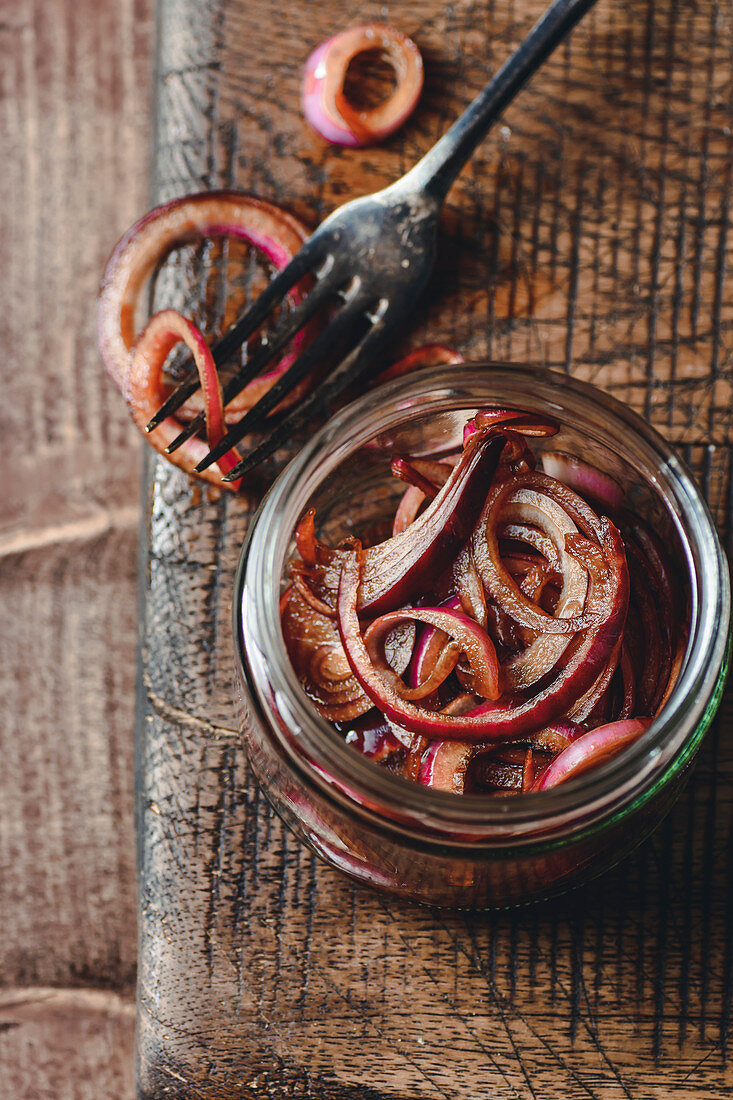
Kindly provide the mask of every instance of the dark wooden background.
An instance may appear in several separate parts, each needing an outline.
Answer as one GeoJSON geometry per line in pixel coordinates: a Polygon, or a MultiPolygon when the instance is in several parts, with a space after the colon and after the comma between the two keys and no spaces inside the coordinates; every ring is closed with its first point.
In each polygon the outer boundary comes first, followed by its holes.
{"type": "Polygon", "coordinates": [[[0,1095],[5,1100],[126,1100],[134,1095],[133,1055],[136,913],[133,770],[137,558],[140,472],[140,440],[100,368],[95,346],[95,299],[100,273],[114,239],[148,205],[151,129],[153,0],[0,0],[0,324],[2,419],[0,504],[0,1095]]]}
{"type": "MultiPolygon", "coordinates": [[[[728,703],[679,804],[656,836],[615,872],[564,900],[511,913],[475,916],[435,912],[373,896],[322,866],[283,830],[251,780],[235,734],[229,644],[230,581],[252,502],[193,488],[177,471],[154,462],[146,480],[147,539],[138,748],[140,871],[139,1097],[391,1100],[491,1097],[725,1097],[733,1086],[729,1053],[733,983],[733,754],[728,703]]],[[[0,906],[5,928],[0,958],[0,1096],[57,1100],[132,1096],[130,1062],[135,944],[131,798],[138,442],[99,367],[93,345],[93,294],[105,255],[116,237],[149,202],[147,165],[151,0],[0,0],[3,88],[0,101],[6,309],[2,310],[7,470],[0,514],[4,714],[0,768],[0,906]]],[[[702,482],[728,548],[732,539],[730,205],[733,141],[733,3],[729,0],[600,0],[596,9],[510,111],[455,187],[445,215],[441,265],[405,344],[430,336],[452,342],[470,354],[531,358],[594,380],[643,412],[683,450],[702,482]]],[[[282,202],[312,225],[342,199],[377,187],[406,169],[484,82],[541,11],[541,0],[413,0],[400,4],[304,2],[273,8],[262,0],[159,0],[159,54],[153,183],[156,198],[232,183],[282,202]],[[313,44],[351,21],[385,17],[416,38],[426,59],[426,93],[413,120],[384,146],[362,153],[329,148],[304,127],[297,102],[302,63],[313,44]]]]}

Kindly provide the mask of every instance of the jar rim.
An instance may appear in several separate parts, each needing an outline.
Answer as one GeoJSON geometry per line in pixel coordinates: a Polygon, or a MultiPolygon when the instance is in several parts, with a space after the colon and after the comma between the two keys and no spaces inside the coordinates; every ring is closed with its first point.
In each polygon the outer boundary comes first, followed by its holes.
{"type": "Polygon", "coordinates": [[[488,362],[429,368],[373,389],[342,410],[311,438],[273,484],[252,521],[242,553],[234,590],[235,657],[261,712],[291,760],[320,787],[393,824],[438,834],[507,839],[549,833],[570,823],[577,824],[629,804],[675,768],[703,722],[725,660],[730,620],[730,585],[727,567],[709,510],[687,467],[657,432],[625,405],[592,385],[554,371],[525,364],[488,362]],[[419,407],[420,415],[471,408],[499,400],[508,404],[540,402],[544,412],[566,420],[570,410],[601,436],[623,430],[628,444],[653,473],[647,480],[665,506],[678,533],[689,571],[691,619],[689,642],[678,680],[662,712],[640,738],[621,753],[579,778],[550,790],[509,799],[453,794],[424,788],[389,773],[350,748],[308,702],[286,652],[279,616],[280,580],[293,530],[315,488],[337,465],[376,434],[396,426],[419,407]],[[480,396],[488,388],[501,389],[501,397],[480,396]]]}

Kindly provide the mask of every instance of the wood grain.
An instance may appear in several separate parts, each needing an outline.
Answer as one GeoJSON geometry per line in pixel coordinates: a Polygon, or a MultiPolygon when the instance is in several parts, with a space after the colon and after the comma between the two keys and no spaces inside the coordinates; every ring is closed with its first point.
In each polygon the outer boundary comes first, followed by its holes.
{"type": "Polygon", "coordinates": [[[95,298],[102,267],[116,237],[148,202],[153,0],[0,0],[0,262],[3,270],[2,345],[3,451],[0,502],[0,684],[0,911],[4,928],[0,950],[0,1095],[11,1100],[121,1100],[134,1094],[132,1001],[136,962],[135,847],[133,821],[133,749],[140,446],[122,405],[101,369],[95,345],[95,298]]]}
{"type": "Polygon", "coordinates": [[[134,1024],[134,1007],[128,999],[107,991],[26,987],[22,989],[7,989],[0,993],[0,1087],[3,1096],[17,1100],[99,1100],[102,1096],[117,1100],[134,1094],[134,1069],[131,1053],[134,1024]]]}
{"type": "MultiPolygon", "coordinates": [[[[139,1097],[318,1098],[322,1100],[468,1100],[477,1097],[726,1097],[733,1086],[728,1050],[731,1027],[733,882],[733,757],[728,700],[684,795],[663,827],[622,866],[567,899],[510,913],[471,916],[410,907],[355,887],[299,846],[273,815],[249,773],[234,730],[229,622],[232,574],[253,502],[192,488],[179,472],[152,462],[148,482],[150,520],[139,738],[140,904],[139,1097]]],[[[444,217],[441,260],[427,300],[404,334],[406,344],[429,337],[455,343],[469,355],[532,359],[596,381],[644,413],[684,450],[707,494],[727,547],[732,539],[729,305],[732,5],[729,0],[633,0],[622,6],[602,0],[512,109],[457,184],[444,217]]],[[[377,188],[405,170],[474,94],[541,11],[540,0],[321,4],[272,9],[258,0],[161,0],[155,186],[161,199],[195,188],[234,184],[282,202],[312,224],[344,198],[377,188]],[[315,43],[348,23],[377,17],[391,20],[417,40],[426,58],[426,94],[412,122],[384,146],[356,153],[328,147],[306,128],[298,112],[301,65],[315,43]]]]}

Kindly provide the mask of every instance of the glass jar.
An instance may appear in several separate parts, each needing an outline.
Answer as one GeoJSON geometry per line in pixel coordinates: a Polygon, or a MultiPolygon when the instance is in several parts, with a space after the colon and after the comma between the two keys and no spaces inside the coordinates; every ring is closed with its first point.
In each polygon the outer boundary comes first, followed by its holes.
{"type": "Polygon", "coordinates": [[[255,515],[241,558],[234,591],[235,654],[242,734],[254,771],[276,810],[296,834],[328,862],[362,882],[429,904],[498,908],[554,895],[614,864],[652,831],[672,804],[720,701],[727,664],[730,610],[729,571],[705,503],[688,470],[669,446],[633,412],[593,387],[540,368],[487,364],[432,368],[371,391],[331,420],[280,475],[255,515]],[[542,793],[500,798],[477,794],[460,796],[424,788],[385,771],[354,750],[310,705],[289,662],[280,626],[279,601],[297,522],[307,509],[315,507],[321,536],[330,543],[384,523],[404,488],[389,474],[391,453],[428,454],[460,446],[464,422],[484,405],[511,405],[555,418],[561,425],[560,435],[536,445],[569,453],[610,473],[625,489],[625,505],[648,521],[675,551],[684,579],[679,596],[689,603],[690,637],[680,674],[667,704],[646,732],[621,754],[576,780],[542,793]]]}

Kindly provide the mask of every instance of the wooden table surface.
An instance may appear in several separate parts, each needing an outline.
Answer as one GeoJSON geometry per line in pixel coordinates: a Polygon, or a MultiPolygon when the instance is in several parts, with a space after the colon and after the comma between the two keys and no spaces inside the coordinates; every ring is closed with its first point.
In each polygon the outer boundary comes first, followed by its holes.
{"type": "MultiPolygon", "coordinates": [[[[733,759],[729,703],[709,737],[689,786],[663,828],[620,867],[567,899],[510,913],[468,916],[393,902],[352,885],[296,844],[266,807],[239,748],[232,702],[229,630],[230,581],[253,501],[193,488],[177,471],[155,462],[146,475],[147,538],[138,755],[140,844],[139,1097],[370,1100],[497,1097],[725,1097],[733,1087],[728,1051],[733,985],[733,759]]],[[[129,1065],[135,951],[130,739],[134,673],[137,441],[98,366],[93,345],[93,292],[105,255],[116,236],[149,204],[146,162],[152,4],[139,0],[0,0],[0,34],[6,36],[2,190],[11,311],[5,313],[12,477],[0,511],[3,591],[2,674],[9,722],[1,732],[0,911],[6,915],[0,999],[0,1095],[16,1098],[132,1096],[129,1065]]],[[[647,415],[686,455],[703,485],[728,549],[731,541],[731,239],[733,0],[600,0],[596,8],[510,111],[458,182],[445,212],[440,269],[404,343],[443,338],[470,355],[530,359],[594,380],[647,415]]],[[[310,224],[347,197],[375,188],[402,172],[432,142],[519,40],[542,9],[541,0],[413,0],[400,4],[306,2],[275,8],[261,0],[160,0],[154,196],[231,184],[282,202],[310,224]],[[361,154],[324,145],[302,123],[297,95],[303,61],[313,44],[351,22],[383,17],[414,36],[426,56],[426,91],[414,119],[385,145],[361,154]]]]}
{"type": "MultiPolygon", "coordinates": [[[[473,916],[422,909],[357,888],[297,844],[272,814],[249,774],[238,742],[231,687],[230,582],[253,501],[192,490],[180,473],[156,464],[148,481],[150,524],[143,649],[144,703],[140,726],[141,936],[139,1003],[140,1097],[314,1097],[338,1100],[467,1100],[479,1097],[724,1097],[733,1085],[727,1054],[732,990],[733,760],[729,722],[716,726],[679,806],[654,838],[621,867],[568,899],[511,913],[473,916]]],[[[426,302],[406,328],[405,344],[438,337],[471,355],[531,359],[597,382],[645,414],[685,452],[703,483],[726,541],[730,541],[731,329],[733,306],[729,284],[733,3],[672,0],[602,1],[506,116],[458,182],[446,210],[438,270],[426,302]]],[[[260,0],[162,0],[155,183],[158,199],[196,188],[236,185],[282,202],[310,224],[347,197],[377,188],[402,172],[434,140],[539,16],[542,0],[419,0],[387,5],[350,0],[274,8],[260,0]],[[416,38],[426,59],[426,91],[413,120],[386,145],[361,152],[334,149],[313,135],[301,120],[298,99],[303,61],[312,45],[349,22],[385,17],[416,38]]]]}

